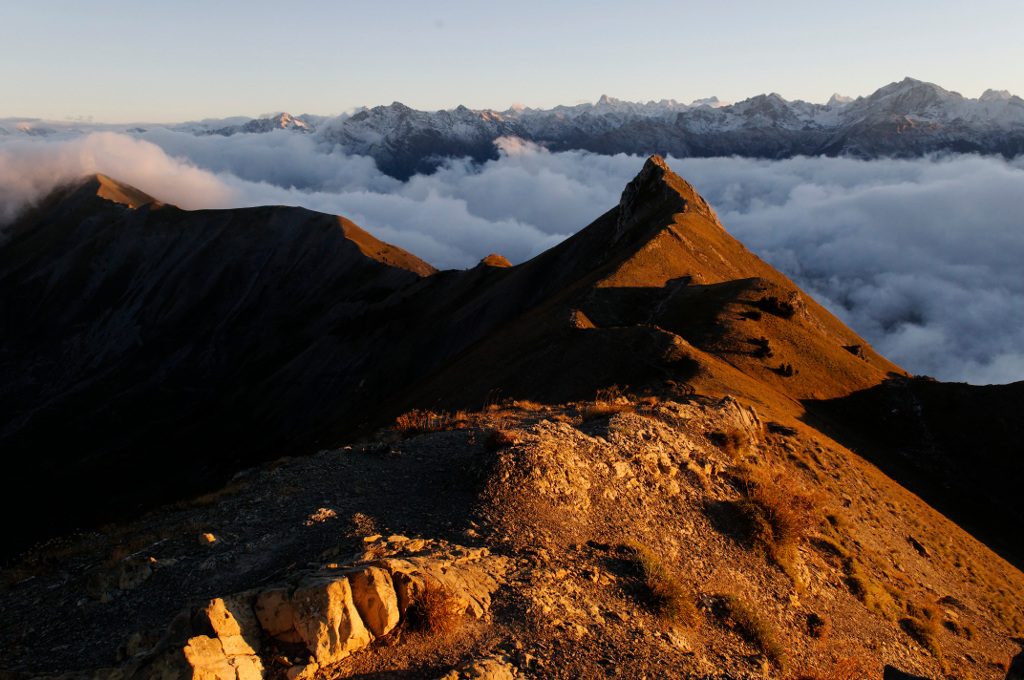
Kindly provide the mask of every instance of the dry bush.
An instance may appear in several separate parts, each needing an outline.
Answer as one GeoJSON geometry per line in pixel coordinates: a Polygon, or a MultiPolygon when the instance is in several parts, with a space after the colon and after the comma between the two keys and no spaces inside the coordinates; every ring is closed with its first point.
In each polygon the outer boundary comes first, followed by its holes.
{"type": "Polygon", "coordinates": [[[796,312],[796,308],[792,303],[784,301],[773,295],[767,295],[753,303],[754,306],[765,312],[781,318],[788,319],[792,318],[796,312]]]}
{"type": "Polygon", "coordinates": [[[538,411],[543,410],[546,408],[543,404],[529,400],[513,400],[510,406],[527,411],[538,411]]]}
{"type": "Polygon", "coordinates": [[[432,581],[427,581],[407,610],[406,614],[409,625],[413,630],[430,634],[448,634],[456,629],[461,619],[461,608],[457,599],[453,597],[445,587],[439,583],[432,581]]]}
{"type": "Polygon", "coordinates": [[[943,654],[938,639],[940,617],[933,606],[909,603],[907,607],[908,616],[900,620],[901,627],[924,648],[928,650],[937,661],[943,662],[943,654]]]}
{"type": "Polygon", "coordinates": [[[594,403],[583,408],[581,415],[583,422],[604,418],[608,418],[620,413],[629,413],[634,411],[634,407],[632,404],[618,403],[594,403]]]}
{"type": "Polygon", "coordinates": [[[851,557],[846,559],[844,566],[847,578],[847,584],[852,594],[856,597],[871,611],[887,620],[893,620],[894,613],[897,609],[895,602],[889,592],[872,579],[859,561],[851,557]]]}
{"type": "Polygon", "coordinates": [[[665,564],[663,560],[648,547],[638,542],[631,542],[625,546],[631,551],[636,562],[642,572],[657,615],[663,620],[670,623],[692,627],[699,623],[699,617],[693,596],[683,585],[679,577],[665,564]]]}
{"type": "Polygon", "coordinates": [[[485,451],[492,452],[515,445],[521,440],[513,433],[503,429],[490,429],[486,435],[483,444],[485,451]]]}
{"type": "Polygon", "coordinates": [[[710,433],[709,438],[711,442],[725,453],[730,459],[737,460],[746,452],[749,445],[749,439],[744,431],[737,429],[722,430],[720,429],[710,433]]]}
{"type": "Polygon", "coordinates": [[[827,557],[832,564],[838,566],[841,560],[849,557],[849,553],[841,544],[826,537],[819,536],[810,539],[812,545],[818,549],[820,553],[827,557]]]}
{"type": "Polygon", "coordinates": [[[757,550],[785,568],[791,560],[793,550],[797,544],[805,539],[813,524],[812,518],[817,506],[816,498],[801,489],[788,477],[780,473],[773,477],[753,468],[741,468],[738,474],[744,499],[735,504],[745,522],[748,538],[757,550]]]}
{"type": "Polygon", "coordinates": [[[655,395],[648,395],[638,399],[636,406],[637,412],[646,416],[653,416],[656,412],[656,408],[661,402],[660,398],[655,395]]]}
{"type": "Polygon", "coordinates": [[[412,410],[398,417],[390,429],[394,432],[404,437],[410,437],[420,434],[465,428],[468,421],[468,415],[463,411],[459,411],[454,414],[445,411],[437,412],[426,410],[412,410]]]}
{"type": "Polygon", "coordinates": [[[786,654],[784,648],[778,641],[774,630],[770,624],[760,617],[754,608],[735,595],[729,594],[722,594],[717,597],[721,603],[725,617],[735,626],[742,635],[758,647],[772,663],[782,670],[786,668],[786,654]]]}
{"type": "Polygon", "coordinates": [[[631,413],[635,411],[634,400],[616,385],[611,387],[598,390],[594,402],[582,408],[580,413],[582,422],[604,418],[608,418],[619,413],[631,413]]]}
{"type": "Polygon", "coordinates": [[[951,619],[946,621],[942,624],[954,634],[967,640],[972,641],[977,639],[977,632],[975,628],[968,624],[962,624],[959,622],[951,619]]]}

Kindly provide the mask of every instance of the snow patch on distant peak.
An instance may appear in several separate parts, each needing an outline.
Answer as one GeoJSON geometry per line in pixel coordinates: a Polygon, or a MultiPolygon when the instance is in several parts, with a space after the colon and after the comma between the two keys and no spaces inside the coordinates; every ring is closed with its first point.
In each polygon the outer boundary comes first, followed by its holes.
{"type": "Polygon", "coordinates": [[[980,96],[980,101],[987,102],[998,102],[1011,99],[1013,96],[1008,90],[1000,90],[988,89],[980,96]]]}
{"type": "Polygon", "coordinates": [[[716,96],[710,96],[710,97],[693,100],[690,105],[692,107],[707,106],[713,108],[718,108],[731,105],[731,102],[722,101],[716,96]]]}

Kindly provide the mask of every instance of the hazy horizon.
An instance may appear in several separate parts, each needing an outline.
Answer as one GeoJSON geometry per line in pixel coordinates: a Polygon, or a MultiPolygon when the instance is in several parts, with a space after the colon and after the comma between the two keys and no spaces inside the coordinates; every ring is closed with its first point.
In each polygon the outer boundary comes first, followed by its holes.
{"type": "Polygon", "coordinates": [[[854,14],[839,6],[792,1],[768,5],[744,1],[726,11],[707,5],[651,2],[628,6],[605,2],[519,3],[513,13],[503,6],[463,2],[432,4],[401,2],[385,13],[366,5],[310,0],[298,11],[284,11],[270,2],[179,3],[174,8],[112,0],[83,4],[65,0],[8,6],[0,30],[0,80],[5,96],[0,115],[58,120],[89,119],[114,123],[188,121],[205,117],[256,116],[273,111],[335,115],[355,108],[399,101],[422,111],[458,106],[501,111],[517,101],[539,109],[595,99],[602,94],[640,103],[669,97],[682,102],[713,96],[730,102],[773,91],[790,100],[825,102],[835,92],[855,98],[908,75],[975,98],[988,88],[1024,94],[1024,48],[1016,31],[1024,22],[1024,6],[999,0],[986,0],[969,7],[915,0],[897,5],[875,1],[861,3],[854,14]]]}

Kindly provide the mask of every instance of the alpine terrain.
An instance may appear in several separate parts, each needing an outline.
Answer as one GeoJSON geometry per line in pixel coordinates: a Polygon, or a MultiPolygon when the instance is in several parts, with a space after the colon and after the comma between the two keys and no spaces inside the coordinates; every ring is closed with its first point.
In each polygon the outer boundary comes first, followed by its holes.
{"type": "MultiPolygon", "coordinates": [[[[729,235],[710,206],[658,156],[651,156],[607,213],[563,243],[516,267],[496,253],[466,271],[438,271],[414,255],[378,240],[344,218],[288,207],[184,211],[101,174],[62,187],[7,229],[0,250],[0,446],[6,482],[0,677],[117,680],[326,680],[334,678],[998,678],[1023,676],[1024,506],[1021,496],[1024,383],[981,388],[914,377],[884,358],[825,309],[729,235]]],[[[874,153],[873,141],[897,135],[907,154],[954,141],[981,107],[1010,116],[1019,99],[992,95],[975,102],[911,80],[865,98],[821,108],[766,97],[717,108],[660,104],[650,117],[610,100],[598,104],[633,122],[566,141],[612,152],[625,138],[663,140],[669,127],[691,151],[757,142],[756,153],[785,155],[814,137],[819,153],[874,153]],[[930,126],[898,122],[923,110],[933,112],[930,126]],[[686,133],[700,116],[718,132],[686,133]],[[746,128],[738,120],[778,122],[746,128]]],[[[445,113],[487,123],[456,127],[470,154],[529,119],[536,140],[571,119],[582,130],[593,112],[501,115],[460,110],[445,113]]],[[[356,145],[358,127],[391,115],[390,129],[413,129],[423,118],[394,106],[319,125],[315,133],[356,145]]],[[[438,136],[413,137],[412,152],[381,133],[381,167],[399,176],[430,155],[447,153],[438,136]]]]}

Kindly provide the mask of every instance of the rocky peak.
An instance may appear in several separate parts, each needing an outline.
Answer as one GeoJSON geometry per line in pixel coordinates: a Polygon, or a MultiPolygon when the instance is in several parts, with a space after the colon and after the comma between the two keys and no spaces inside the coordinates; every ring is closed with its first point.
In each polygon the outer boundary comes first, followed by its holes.
{"type": "Polygon", "coordinates": [[[620,240],[623,236],[637,225],[645,223],[651,215],[665,211],[672,213],[695,211],[714,219],[713,211],[691,185],[672,171],[661,156],[653,155],[647,161],[636,177],[625,188],[619,201],[619,214],[616,231],[616,241],[620,240]]]}
{"type": "Polygon", "coordinates": [[[826,106],[831,107],[840,106],[852,102],[853,98],[846,96],[841,95],[838,93],[834,93],[827,102],[826,106]]]}
{"type": "Polygon", "coordinates": [[[716,108],[729,105],[729,102],[723,102],[716,96],[709,96],[711,97],[696,99],[691,102],[690,106],[695,107],[705,106],[713,108],[716,108]]]}
{"type": "Polygon", "coordinates": [[[134,187],[124,184],[105,175],[99,173],[86,177],[81,182],[81,189],[102,199],[122,204],[134,209],[144,205],[158,203],[156,199],[134,187]]]}
{"type": "Polygon", "coordinates": [[[1011,99],[1013,96],[1008,90],[1001,90],[987,89],[981,96],[979,99],[983,102],[998,102],[1011,99]]]}
{"type": "Polygon", "coordinates": [[[501,255],[497,254],[491,254],[482,259],[479,265],[489,267],[504,268],[508,268],[513,266],[508,259],[501,255]]]}
{"type": "Polygon", "coordinates": [[[868,101],[881,104],[886,112],[901,115],[907,115],[921,112],[925,109],[949,101],[960,101],[964,98],[958,93],[946,90],[934,84],[921,81],[908,77],[898,83],[893,83],[880,89],[868,97],[868,101]]]}

